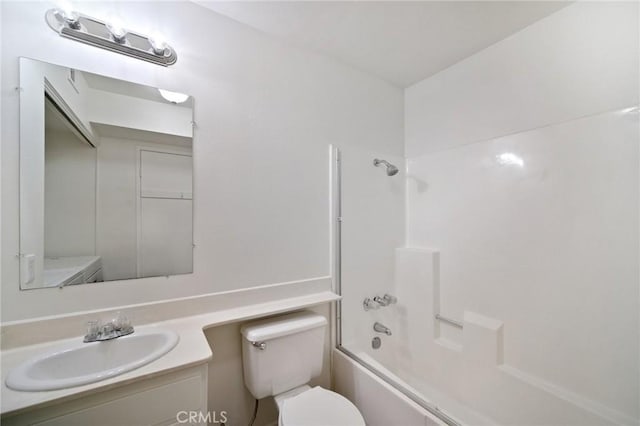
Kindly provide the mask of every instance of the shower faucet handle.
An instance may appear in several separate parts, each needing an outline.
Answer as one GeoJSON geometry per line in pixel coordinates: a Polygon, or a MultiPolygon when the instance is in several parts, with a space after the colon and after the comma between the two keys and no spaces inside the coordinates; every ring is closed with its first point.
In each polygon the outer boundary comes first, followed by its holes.
{"type": "Polygon", "coordinates": [[[397,302],[397,297],[394,296],[387,293],[383,297],[383,301],[384,299],[387,304],[387,305],[396,304],[397,302]]]}
{"type": "Polygon", "coordinates": [[[368,297],[366,297],[363,302],[363,307],[365,311],[374,310],[375,310],[379,309],[381,305],[380,306],[379,302],[375,301],[375,297],[372,301],[372,299],[368,297]]]}
{"type": "Polygon", "coordinates": [[[380,306],[384,307],[388,306],[388,303],[384,298],[377,295],[372,300],[380,306]]]}
{"type": "Polygon", "coordinates": [[[397,303],[397,299],[396,297],[389,294],[385,294],[385,295],[381,297],[376,295],[373,299],[373,301],[377,303],[381,306],[384,307],[397,303]]]}

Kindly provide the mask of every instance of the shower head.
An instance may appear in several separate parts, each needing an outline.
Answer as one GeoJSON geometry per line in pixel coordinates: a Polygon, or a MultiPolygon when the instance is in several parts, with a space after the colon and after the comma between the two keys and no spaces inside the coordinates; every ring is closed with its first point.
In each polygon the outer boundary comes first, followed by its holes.
{"type": "Polygon", "coordinates": [[[373,164],[377,167],[381,164],[385,165],[387,169],[386,172],[388,176],[392,176],[396,175],[399,171],[397,167],[390,163],[384,160],[378,159],[374,159],[373,164]]]}

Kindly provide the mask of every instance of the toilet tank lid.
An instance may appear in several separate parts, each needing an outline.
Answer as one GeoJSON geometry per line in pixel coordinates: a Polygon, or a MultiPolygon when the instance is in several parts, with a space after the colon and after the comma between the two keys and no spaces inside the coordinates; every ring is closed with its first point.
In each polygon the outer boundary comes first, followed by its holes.
{"type": "Polygon", "coordinates": [[[259,341],[264,341],[320,327],[327,326],[327,321],[324,316],[308,311],[299,312],[267,319],[251,322],[241,327],[241,333],[247,340],[252,342],[259,341]]]}

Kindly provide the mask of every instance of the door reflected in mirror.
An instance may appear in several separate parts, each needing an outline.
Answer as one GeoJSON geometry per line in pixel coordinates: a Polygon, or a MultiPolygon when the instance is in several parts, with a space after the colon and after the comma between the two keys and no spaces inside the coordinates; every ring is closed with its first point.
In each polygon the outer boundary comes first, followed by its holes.
{"type": "Polygon", "coordinates": [[[193,98],[189,96],[183,103],[177,104],[164,99],[158,89],[21,57],[20,64],[20,148],[20,235],[21,289],[54,287],[107,281],[191,273],[193,269],[192,188],[193,98]]]}

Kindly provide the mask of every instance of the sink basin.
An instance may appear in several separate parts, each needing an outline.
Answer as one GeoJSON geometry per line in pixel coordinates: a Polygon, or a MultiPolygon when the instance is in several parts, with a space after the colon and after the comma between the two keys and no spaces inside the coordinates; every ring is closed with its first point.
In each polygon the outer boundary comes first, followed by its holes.
{"type": "Polygon", "coordinates": [[[141,367],[161,357],[173,349],[179,341],[179,336],[173,331],[157,329],[148,329],[112,340],[99,342],[85,343],[80,342],[30,359],[11,370],[6,378],[6,386],[12,389],[23,391],[42,391],[62,389],[92,383],[110,378],[141,367]]]}

